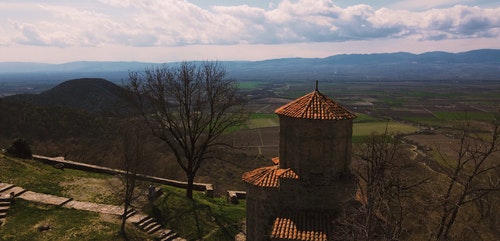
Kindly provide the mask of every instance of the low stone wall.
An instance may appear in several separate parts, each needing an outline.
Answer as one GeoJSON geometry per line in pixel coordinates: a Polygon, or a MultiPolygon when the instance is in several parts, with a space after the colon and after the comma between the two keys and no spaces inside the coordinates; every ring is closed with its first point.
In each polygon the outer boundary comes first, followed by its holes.
{"type": "Polygon", "coordinates": [[[233,204],[237,204],[239,203],[239,199],[246,199],[246,192],[244,191],[238,191],[230,190],[228,191],[227,192],[227,201],[233,204]]]}
{"type": "MultiPolygon", "coordinates": [[[[83,163],[66,160],[62,157],[49,157],[38,155],[33,155],[33,159],[40,161],[46,164],[51,165],[59,169],[68,168],[86,171],[91,172],[103,173],[113,175],[122,174],[120,175],[125,175],[126,171],[118,169],[115,169],[99,166],[83,163]]],[[[151,182],[185,189],[187,186],[187,182],[145,175],[141,174],[137,174],[137,179],[139,180],[151,182]]],[[[206,192],[206,195],[212,197],[214,196],[214,190],[212,184],[202,183],[194,183],[193,188],[198,191],[202,191],[206,192]]]]}

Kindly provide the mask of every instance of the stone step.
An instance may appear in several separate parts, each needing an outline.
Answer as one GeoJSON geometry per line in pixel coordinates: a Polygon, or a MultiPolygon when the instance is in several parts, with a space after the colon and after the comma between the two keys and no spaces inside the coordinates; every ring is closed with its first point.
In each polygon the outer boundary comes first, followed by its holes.
{"type": "Polygon", "coordinates": [[[179,238],[178,234],[171,230],[165,230],[167,231],[160,236],[160,241],[166,241],[181,240],[185,240],[180,238],[179,238]]]}
{"type": "Polygon", "coordinates": [[[22,194],[27,191],[23,188],[21,187],[15,186],[13,187],[12,187],[5,191],[4,194],[7,193],[7,195],[10,195],[10,193],[14,193],[15,198],[16,197],[22,194]]]}
{"type": "Polygon", "coordinates": [[[160,224],[156,223],[156,225],[155,225],[148,230],[147,229],[147,233],[152,234],[156,232],[162,228],[162,226],[160,224]]]}
{"type": "Polygon", "coordinates": [[[149,219],[149,216],[146,216],[144,217],[140,220],[134,223],[135,225],[139,225],[140,223],[145,222],[143,221],[149,219]]]}
{"type": "Polygon", "coordinates": [[[176,233],[173,231],[168,229],[164,229],[158,236],[158,237],[160,240],[166,237],[168,237],[176,233]]]}
{"type": "Polygon", "coordinates": [[[173,240],[178,238],[178,235],[174,232],[173,232],[167,236],[164,237],[159,240],[161,241],[173,241],[173,240]]]}
{"type": "Polygon", "coordinates": [[[139,228],[144,229],[144,227],[145,227],[150,224],[154,222],[155,222],[153,218],[147,217],[149,218],[142,220],[144,221],[140,221],[137,225],[139,228]]]}
{"type": "Polygon", "coordinates": [[[11,205],[10,200],[11,199],[7,199],[7,201],[0,200],[0,207],[6,206],[10,206],[11,205]]]}
{"type": "Polygon", "coordinates": [[[0,193],[0,201],[1,203],[8,202],[10,203],[11,199],[10,194],[5,194],[1,195],[0,193]]]}
{"type": "Polygon", "coordinates": [[[61,207],[67,204],[72,201],[73,201],[73,198],[68,198],[67,200],[57,205],[61,207]]]}
{"type": "Polygon", "coordinates": [[[5,183],[0,183],[0,193],[4,192],[15,186],[16,185],[5,183]]]}
{"type": "Polygon", "coordinates": [[[10,200],[11,193],[14,194],[14,197],[17,197],[22,194],[26,192],[27,190],[21,187],[19,187],[14,185],[10,185],[10,186],[5,187],[1,193],[0,191],[1,200],[6,200],[6,199],[10,200]]]}
{"type": "Polygon", "coordinates": [[[159,226],[159,224],[155,221],[154,221],[150,223],[149,224],[142,227],[141,229],[147,232],[149,232],[149,231],[157,226],[159,226]]]}
{"type": "Polygon", "coordinates": [[[0,219],[3,218],[5,218],[7,215],[6,211],[5,213],[0,213],[0,219]]]}
{"type": "Polygon", "coordinates": [[[146,221],[146,220],[153,219],[148,216],[146,216],[140,220],[137,222],[136,221],[136,225],[138,225],[146,221]]]}
{"type": "Polygon", "coordinates": [[[7,212],[10,208],[10,206],[0,206],[0,213],[5,212],[7,212]]]}
{"type": "Polygon", "coordinates": [[[127,219],[136,214],[138,212],[134,209],[129,209],[126,214],[126,219],[127,219]]]}

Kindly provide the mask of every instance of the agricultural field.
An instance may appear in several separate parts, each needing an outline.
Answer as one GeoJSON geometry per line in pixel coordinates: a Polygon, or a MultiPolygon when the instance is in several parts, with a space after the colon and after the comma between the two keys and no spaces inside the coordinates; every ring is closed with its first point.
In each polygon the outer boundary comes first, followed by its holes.
{"type": "MultiPolygon", "coordinates": [[[[373,133],[382,133],[387,129],[388,133],[406,135],[427,130],[450,135],[466,121],[471,121],[476,126],[484,131],[487,122],[493,121],[500,109],[500,83],[493,81],[482,81],[478,80],[468,82],[446,81],[319,81],[319,91],[328,96],[357,115],[353,128],[353,143],[358,142],[373,133]]],[[[279,133],[279,119],[273,112],[281,106],[314,90],[314,80],[301,82],[275,82],[269,83],[254,81],[240,84],[248,88],[242,90],[247,92],[250,99],[248,106],[250,117],[243,129],[234,136],[235,145],[244,147],[254,153],[270,158],[278,155],[279,133]]],[[[433,145],[429,139],[425,138],[424,145],[433,145]]]]}

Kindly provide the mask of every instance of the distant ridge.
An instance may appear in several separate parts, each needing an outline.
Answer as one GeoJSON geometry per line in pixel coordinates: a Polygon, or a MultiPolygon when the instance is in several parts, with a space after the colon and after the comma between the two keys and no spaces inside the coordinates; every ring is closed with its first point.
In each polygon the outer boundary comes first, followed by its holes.
{"type": "MultiPolygon", "coordinates": [[[[225,66],[230,76],[238,80],[300,81],[307,80],[440,80],[500,80],[500,50],[494,49],[481,49],[458,53],[452,53],[436,51],[419,54],[415,54],[403,52],[391,53],[359,54],[343,54],[322,58],[286,58],[257,61],[221,61],[225,66]]],[[[15,62],[0,63],[0,81],[21,80],[40,78],[48,79],[48,76],[62,81],[70,78],[93,77],[105,78],[117,83],[128,78],[128,71],[140,71],[159,63],[129,62],[102,62],[81,61],[62,64],[23,63],[15,62]],[[17,77],[22,74],[27,75],[22,78],[17,77]]],[[[168,64],[177,64],[173,62],[168,64]]]]}
{"type": "Polygon", "coordinates": [[[114,114],[117,114],[111,112],[123,112],[128,104],[126,99],[127,95],[127,91],[123,88],[107,80],[98,78],[80,78],[66,81],[50,89],[39,94],[27,94],[10,96],[3,98],[7,101],[24,102],[37,105],[52,106],[67,107],[85,110],[91,112],[108,112],[114,114]]]}

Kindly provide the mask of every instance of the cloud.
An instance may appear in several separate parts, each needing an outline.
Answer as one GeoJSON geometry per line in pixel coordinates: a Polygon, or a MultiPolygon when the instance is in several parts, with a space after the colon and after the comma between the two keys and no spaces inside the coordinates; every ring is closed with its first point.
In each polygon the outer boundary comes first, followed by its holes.
{"type": "MultiPolygon", "coordinates": [[[[230,6],[214,6],[210,8],[202,8],[187,1],[179,0],[96,0],[89,3],[67,3],[63,5],[48,2],[42,5],[31,4],[28,10],[35,15],[17,17],[11,14],[7,25],[3,24],[1,43],[65,47],[70,46],[99,46],[108,45],[141,46],[225,45],[244,44],[273,44],[292,43],[337,42],[356,40],[374,40],[406,38],[420,40],[463,39],[476,38],[500,38],[500,8],[486,8],[457,5],[445,8],[416,11],[412,10],[415,6],[404,9],[374,8],[368,5],[356,5],[342,8],[327,0],[284,0],[265,9],[246,5],[230,6]]],[[[455,0],[420,1],[435,6],[447,6],[456,2],[455,0]]],[[[404,1],[397,6],[408,5],[416,1],[404,1]]],[[[4,8],[13,9],[14,4],[4,8]]]]}
{"type": "Polygon", "coordinates": [[[427,10],[435,8],[444,8],[451,7],[458,4],[464,4],[469,3],[474,1],[472,0],[416,0],[405,0],[401,1],[396,1],[392,4],[388,6],[390,8],[411,10],[416,11],[420,11],[427,10]]]}
{"type": "Polygon", "coordinates": [[[412,20],[407,22],[406,25],[414,30],[416,36],[419,35],[423,40],[432,39],[460,39],[485,37],[488,38],[497,38],[500,36],[499,32],[500,28],[500,8],[496,9],[484,9],[477,7],[471,7],[458,5],[451,8],[443,9],[435,9],[419,13],[412,14],[412,20]]]}
{"type": "Polygon", "coordinates": [[[48,45],[48,42],[42,38],[36,29],[33,25],[23,24],[16,24],[16,29],[18,29],[21,35],[17,38],[20,43],[28,45],[48,45]]]}

